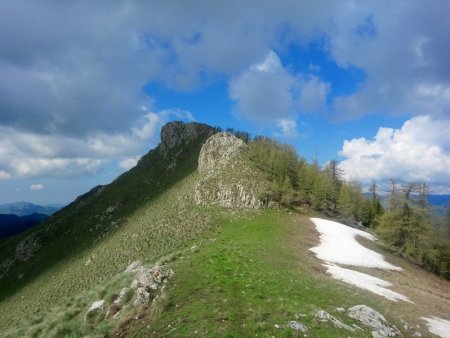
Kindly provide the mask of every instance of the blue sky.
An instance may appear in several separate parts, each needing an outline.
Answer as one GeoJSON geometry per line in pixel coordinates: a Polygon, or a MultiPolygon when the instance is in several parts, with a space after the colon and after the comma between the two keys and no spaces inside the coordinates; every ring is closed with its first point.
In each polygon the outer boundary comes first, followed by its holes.
{"type": "Polygon", "coordinates": [[[450,12],[450,4],[447,0],[398,2],[324,1],[319,4],[309,1],[172,1],[77,2],[63,5],[56,1],[30,2],[0,1],[3,18],[0,24],[0,183],[0,203],[24,200],[43,204],[69,202],[95,185],[108,183],[135,164],[138,158],[157,145],[161,126],[171,120],[196,121],[218,126],[248,131],[253,135],[265,135],[295,146],[299,154],[309,160],[317,156],[321,164],[336,158],[348,179],[356,178],[366,185],[372,182],[383,184],[392,178],[398,181],[426,181],[435,193],[450,193],[450,62],[450,24],[444,14],[450,12]]]}

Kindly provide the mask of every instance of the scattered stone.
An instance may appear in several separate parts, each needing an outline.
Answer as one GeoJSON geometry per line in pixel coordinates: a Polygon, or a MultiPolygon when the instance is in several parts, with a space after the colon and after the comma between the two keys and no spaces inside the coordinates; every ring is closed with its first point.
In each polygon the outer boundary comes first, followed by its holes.
{"type": "Polygon", "coordinates": [[[342,328],[353,332],[356,330],[352,327],[344,323],[338,319],[331,315],[327,312],[323,310],[320,310],[315,316],[323,321],[327,322],[329,321],[333,323],[335,327],[342,328]]]}
{"type": "Polygon", "coordinates": [[[349,317],[357,320],[373,330],[372,335],[374,337],[393,337],[398,335],[401,333],[396,328],[388,323],[384,317],[384,316],[379,313],[371,308],[365,305],[357,305],[348,309],[348,313],[349,317]]]}
{"type": "Polygon", "coordinates": [[[416,331],[415,331],[413,335],[413,337],[422,337],[422,334],[420,332],[416,331]]]}
{"type": "Polygon", "coordinates": [[[288,326],[289,327],[294,330],[298,331],[305,332],[307,331],[307,327],[303,324],[296,321],[289,321],[288,326]]]}
{"type": "Polygon", "coordinates": [[[118,319],[121,313],[121,311],[119,311],[115,313],[112,318],[114,319],[118,319]]]}
{"type": "Polygon", "coordinates": [[[346,311],[345,308],[342,307],[338,307],[337,309],[336,307],[336,311],[340,313],[342,313],[346,311]]]}
{"type": "Polygon", "coordinates": [[[97,312],[103,311],[105,303],[105,300],[99,300],[92,303],[92,304],[86,313],[84,317],[84,322],[86,322],[91,315],[97,312]]]}
{"type": "Polygon", "coordinates": [[[276,324],[273,326],[277,329],[279,329],[283,328],[283,326],[278,324],[276,324]]]}

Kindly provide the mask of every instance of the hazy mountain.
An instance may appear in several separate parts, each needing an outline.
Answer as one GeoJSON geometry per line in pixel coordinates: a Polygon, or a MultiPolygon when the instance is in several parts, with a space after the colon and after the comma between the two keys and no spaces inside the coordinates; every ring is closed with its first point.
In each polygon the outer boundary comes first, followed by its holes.
{"type": "Polygon", "coordinates": [[[0,204],[0,214],[13,214],[18,216],[22,216],[31,215],[35,213],[42,214],[49,216],[59,210],[62,206],[59,205],[45,206],[38,205],[28,202],[21,201],[19,202],[4,204],[0,204]]]}

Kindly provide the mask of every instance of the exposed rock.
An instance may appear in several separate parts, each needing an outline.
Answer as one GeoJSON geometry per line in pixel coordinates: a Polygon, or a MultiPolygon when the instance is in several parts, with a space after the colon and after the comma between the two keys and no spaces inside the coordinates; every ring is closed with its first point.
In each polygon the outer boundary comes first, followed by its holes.
{"type": "Polygon", "coordinates": [[[342,328],[350,331],[354,331],[356,330],[352,327],[344,323],[338,319],[331,315],[327,312],[323,310],[320,310],[316,315],[316,317],[322,320],[327,322],[329,321],[334,324],[335,327],[342,328]]]}
{"type": "Polygon", "coordinates": [[[136,272],[138,268],[142,266],[142,262],[139,260],[137,260],[133,262],[125,269],[125,271],[123,272],[127,273],[132,272],[136,272]]]}
{"type": "Polygon", "coordinates": [[[164,266],[160,266],[156,265],[155,267],[149,268],[143,266],[139,266],[136,268],[137,270],[136,278],[133,282],[131,286],[132,288],[136,287],[136,293],[135,304],[145,304],[154,299],[158,291],[162,289],[163,285],[168,278],[172,277],[174,273],[173,270],[165,268],[164,266]]]}
{"type": "Polygon", "coordinates": [[[235,159],[246,146],[244,142],[236,137],[232,133],[222,132],[214,135],[205,142],[201,149],[198,161],[198,170],[203,175],[207,175],[214,174],[218,171],[228,169],[226,170],[233,169],[235,159]]]}
{"type": "Polygon", "coordinates": [[[136,298],[134,302],[135,305],[140,305],[148,303],[150,299],[150,292],[149,292],[143,287],[138,287],[136,291],[136,298]]]}
{"type": "Polygon", "coordinates": [[[215,129],[207,125],[194,122],[188,123],[184,123],[179,121],[176,121],[165,124],[162,128],[161,131],[161,142],[159,147],[159,151],[165,156],[169,151],[173,149],[178,148],[182,145],[189,143],[201,136],[206,137],[212,135],[215,131],[215,129]]]}
{"type": "Polygon", "coordinates": [[[217,205],[229,208],[258,208],[262,207],[262,202],[258,199],[260,190],[258,179],[255,179],[255,173],[241,157],[242,151],[247,147],[245,143],[230,133],[217,133],[209,138],[204,144],[200,152],[198,167],[199,173],[204,177],[197,184],[195,192],[195,202],[199,205],[217,205]]]}
{"type": "Polygon", "coordinates": [[[365,305],[357,305],[348,309],[348,315],[352,318],[354,318],[373,330],[372,335],[374,337],[393,337],[398,335],[401,333],[394,326],[390,325],[382,315],[376,311],[369,307],[365,305]]]}
{"type": "Polygon", "coordinates": [[[337,311],[341,313],[345,312],[345,308],[341,307],[337,307],[339,308],[336,308],[336,312],[337,311]]]}
{"type": "Polygon", "coordinates": [[[139,284],[137,280],[135,278],[130,285],[130,288],[133,289],[137,289],[137,288],[139,284]]]}
{"type": "Polygon", "coordinates": [[[39,238],[36,233],[32,233],[17,244],[15,254],[16,259],[19,261],[23,262],[27,261],[32,258],[39,249],[40,249],[41,245],[39,239],[39,238]]]}
{"type": "Polygon", "coordinates": [[[124,298],[126,294],[130,288],[125,287],[123,288],[122,288],[120,292],[118,297],[114,300],[114,304],[118,304],[122,303],[124,298]]]}
{"type": "Polygon", "coordinates": [[[96,313],[100,312],[104,310],[105,300],[99,300],[92,303],[92,304],[86,313],[84,317],[84,322],[88,321],[90,317],[94,315],[96,313]]]}
{"type": "Polygon", "coordinates": [[[296,321],[289,321],[288,326],[289,327],[294,330],[298,331],[305,332],[307,331],[307,327],[303,324],[296,321]]]}
{"type": "Polygon", "coordinates": [[[0,280],[5,276],[7,275],[10,269],[11,269],[15,262],[15,258],[11,257],[7,258],[0,264],[0,280]]]}

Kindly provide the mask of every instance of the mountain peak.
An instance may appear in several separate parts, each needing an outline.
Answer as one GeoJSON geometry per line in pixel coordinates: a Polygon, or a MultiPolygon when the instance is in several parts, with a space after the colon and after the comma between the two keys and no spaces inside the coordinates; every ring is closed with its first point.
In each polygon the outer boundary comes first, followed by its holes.
{"type": "Polygon", "coordinates": [[[160,150],[162,153],[166,153],[172,149],[176,148],[186,143],[188,143],[196,139],[200,136],[210,136],[216,132],[216,129],[208,125],[195,122],[186,123],[179,121],[174,121],[168,123],[162,127],[161,132],[161,137],[160,150]]]}

